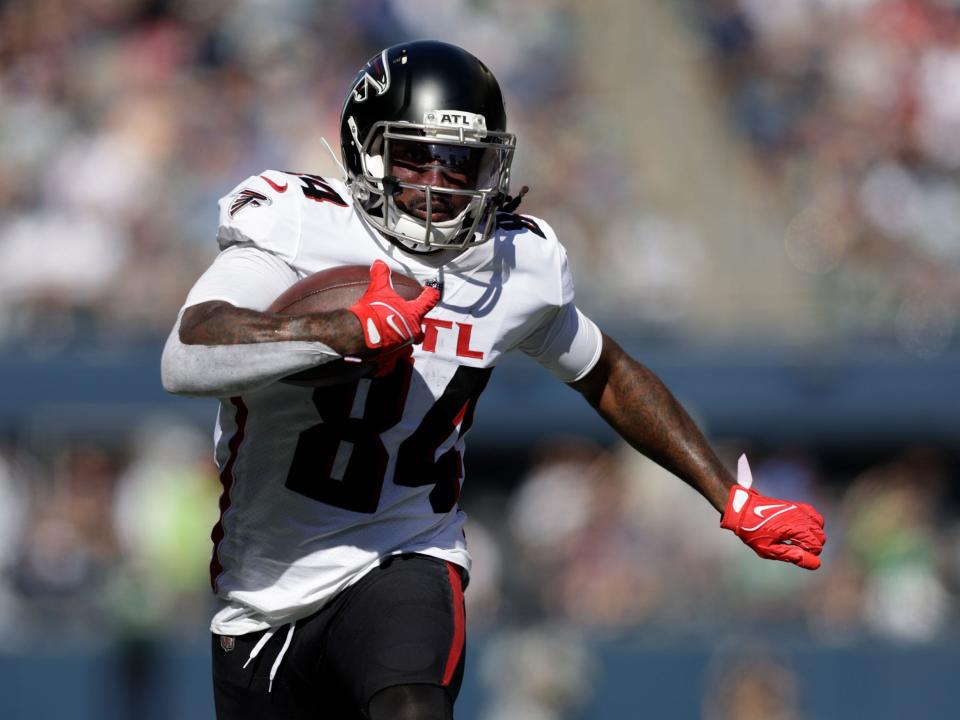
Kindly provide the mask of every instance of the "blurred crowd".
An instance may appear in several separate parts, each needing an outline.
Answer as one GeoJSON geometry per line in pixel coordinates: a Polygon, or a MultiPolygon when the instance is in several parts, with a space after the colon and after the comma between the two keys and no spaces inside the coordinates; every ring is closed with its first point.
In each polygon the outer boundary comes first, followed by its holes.
{"type": "MultiPolygon", "coordinates": [[[[578,271],[578,292],[597,308],[613,307],[626,319],[678,328],[683,309],[709,269],[703,240],[690,226],[641,206],[629,181],[632,162],[613,141],[618,123],[593,101],[574,0],[364,0],[288,0],[8,0],[0,3],[0,348],[60,349],[84,342],[117,348],[163,338],[188,288],[215,254],[216,201],[239,181],[266,168],[338,173],[319,137],[339,149],[339,113],[345,89],[361,63],[382,46],[419,36],[457,41],[487,61],[505,87],[512,129],[521,137],[513,176],[534,188],[521,209],[556,224],[578,271]]],[[[956,455],[934,447],[905,447],[855,467],[807,448],[750,450],[757,484],[764,492],[813,502],[825,515],[830,539],[817,574],[756,560],[692,491],[628,449],[599,447],[581,438],[559,438],[536,451],[516,484],[481,483],[468,475],[464,497],[475,564],[467,596],[471,626],[494,635],[482,672],[498,698],[485,718],[556,719],[583,700],[595,669],[582,638],[712,637],[755,631],[798,634],[828,644],[876,638],[903,644],[931,643],[956,634],[960,601],[960,518],[952,488],[960,472],[956,455]]],[[[955,339],[960,299],[960,3],[956,0],[689,0],[675,5],[702,52],[714,108],[728,111],[731,142],[743,142],[765,190],[784,204],[783,250],[796,269],[816,281],[819,323],[836,337],[891,337],[920,357],[938,355],[955,339]]],[[[209,617],[209,537],[220,491],[206,434],[165,417],[110,437],[0,438],[0,630],[7,645],[117,640],[131,647],[179,636],[197,638],[209,617]]],[[[744,688],[724,685],[716,704],[791,697],[790,678],[762,659],[744,688]]]]}
{"type": "MultiPolygon", "coordinates": [[[[463,500],[474,567],[466,596],[471,633],[490,638],[485,655],[475,670],[493,690],[486,718],[562,718],[587,699],[597,667],[589,646],[597,641],[629,640],[645,644],[693,639],[711,643],[768,638],[844,648],[871,639],[902,647],[949,642],[957,637],[960,602],[960,517],[953,491],[959,470],[956,456],[945,449],[908,446],[867,462],[847,462],[801,450],[750,450],[756,485],[768,494],[812,502],[825,516],[829,540],[818,573],[758,559],[734,535],[720,529],[716,512],[691,489],[627,447],[601,447],[581,438],[558,437],[534,450],[516,482],[500,483],[468,472],[463,500]]],[[[172,642],[202,643],[211,607],[208,567],[220,485],[212,465],[206,432],[159,417],[144,423],[129,442],[92,438],[67,440],[53,445],[4,447],[0,456],[0,628],[8,650],[109,644],[142,661],[143,648],[172,642]]],[[[785,681],[773,665],[757,660],[741,692],[764,698],[785,681]]],[[[732,442],[718,445],[729,467],[736,463],[732,442]]],[[[740,693],[723,681],[716,692],[740,693]]],[[[752,657],[737,650],[738,663],[752,657]]]]}
{"type": "MultiPolygon", "coordinates": [[[[435,36],[458,41],[492,62],[510,97],[519,99],[510,116],[521,127],[532,112],[549,125],[559,123],[568,105],[572,54],[564,2],[525,3],[522,8],[506,1],[434,3],[388,0],[267,3],[260,0],[76,0],[12,0],[0,7],[0,343],[58,348],[82,341],[118,345],[164,337],[188,289],[216,253],[217,200],[243,179],[266,168],[339,173],[320,140],[323,136],[339,154],[339,114],[347,87],[362,63],[381,47],[413,37],[435,36]],[[538,72],[539,63],[549,64],[550,73],[538,72]]],[[[561,172],[543,190],[544,197],[559,196],[564,180],[561,172]]],[[[588,153],[579,151],[565,161],[582,162],[588,153]]],[[[525,171],[522,152],[517,172],[525,171]]]]}
{"type": "MultiPolygon", "coordinates": [[[[427,2],[386,0],[265,3],[261,0],[77,0],[8,0],[0,8],[0,343],[57,348],[81,341],[125,345],[163,337],[188,287],[213,256],[217,200],[244,178],[270,167],[339,175],[321,135],[339,152],[338,116],[346,88],[360,64],[381,46],[415,37],[437,37],[461,44],[488,61],[504,86],[512,128],[520,137],[513,178],[534,188],[523,209],[551,220],[571,252],[582,300],[598,313],[682,333],[691,303],[710,302],[700,291],[711,279],[705,229],[646,203],[642,174],[617,108],[600,101],[582,14],[573,0],[427,2]]],[[[784,206],[783,250],[797,269],[820,285],[817,325],[830,334],[891,338],[920,355],[936,355],[951,343],[960,296],[960,222],[960,108],[960,20],[950,0],[689,0],[676,5],[709,80],[697,91],[710,95],[709,111],[729,114],[727,143],[746,142],[764,179],[752,192],[780,198],[784,206]]],[[[733,248],[732,239],[711,237],[709,245],[733,248]]]]}
{"type": "Polygon", "coordinates": [[[960,303],[960,4],[953,0],[694,0],[692,6],[709,44],[718,95],[727,105],[732,124],[749,143],[766,182],[782,195],[790,220],[784,236],[785,253],[799,269],[822,277],[821,322],[837,335],[848,332],[867,337],[894,334],[903,347],[922,357],[942,353],[957,331],[960,303]]]}
{"type": "MultiPolygon", "coordinates": [[[[954,490],[960,469],[952,451],[930,447],[901,447],[881,460],[842,462],[801,449],[750,451],[755,484],[763,493],[810,502],[824,514],[829,538],[820,570],[812,574],[789,565],[758,560],[733,534],[719,530],[716,512],[684,484],[627,447],[602,448],[575,438],[557,438],[536,452],[521,482],[499,508],[503,520],[468,527],[478,566],[495,568],[491,579],[482,568],[467,597],[473,625],[497,630],[497,638],[483,667],[485,679],[507,709],[492,708],[489,720],[513,717],[576,718],[576,708],[585,702],[597,670],[587,649],[599,638],[668,646],[684,639],[706,641],[718,648],[714,668],[702,688],[704,718],[794,720],[801,717],[800,677],[772,648],[779,644],[810,641],[822,647],[844,648],[867,640],[901,648],[955,641],[960,617],[960,519],[954,490]]],[[[726,465],[733,467],[742,444],[720,443],[726,465]]]]}
{"type": "Polygon", "coordinates": [[[111,643],[154,637],[194,637],[210,607],[209,581],[205,579],[210,558],[210,532],[217,517],[219,488],[207,439],[192,428],[165,421],[145,423],[132,438],[120,442],[70,438],[44,452],[32,453],[22,445],[3,448],[0,454],[0,537],[3,541],[3,572],[0,584],[0,631],[14,646],[48,642],[60,647],[106,640],[111,643]]]}
{"type": "MultiPolygon", "coordinates": [[[[759,451],[751,456],[756,484],[764,493],[813,503],[825,516],[829,539],[822,570],[811,575],[788,565],[760,562],[732,534],[718,531],[717,514],[689,488],[628,447],[604,449],[568,438],[545,446],[514,493],[506,500],[507,524],[493,534],[508,541],[514,563],[500,563],[507,608],[498,608],[514,617],[543,617],[609,634],[654,637],[661,633],[714,634],[723,630],[804,628],[811,638],[839,644],[866,635],[904,642],[933,642],[956,630],[960,582],[960,519],[951,490],[959,471],[950,453],[927,447],[906,447],[882,461],[874,461],[853,471],[830,467],[808,450],[759,451]]],[[[737,459],[732,453],[725,461],[732,467],[737,459]]]]}
{"type": "MultiPolygon", "coordinates": [[[[580,438],[558,438],[535,451],[517,483],[498,484],[482,477],[468,477],[463,504],[471,518],[467,534],[476,561],[468,595],[471,622],[476,628],[542,622],[570,625],[609,637],[714,634],[723,628],[772,630],[803,629],[808,636],[834,644],[869,635],[910,643],[934,641],[956,630],[960,583],[960,516],[951,490],[957,479],[956,457],[935,448],[905,447],[891,457],[850,470],[833,467],[807,450],[752,452],[755,483],[766,494],[811,502],[825,514],[829,539],[821,572],[807,573],[787,565],[758,561],[736,537],[719,529],[717,513],[692,490],[629,448],[605,448],[580,438]]],[[[207,568],[220,488],[205,433],[167,421],[150,421],[137,431],[132,442],[120,444],[91,439],[65,442],[43,452],[8,448],[0,454],[0,625],[12,634],[65,636],[129,631],[168,634],[184,626],[192,632],[205,623],[210,597],[207,568]]]]}

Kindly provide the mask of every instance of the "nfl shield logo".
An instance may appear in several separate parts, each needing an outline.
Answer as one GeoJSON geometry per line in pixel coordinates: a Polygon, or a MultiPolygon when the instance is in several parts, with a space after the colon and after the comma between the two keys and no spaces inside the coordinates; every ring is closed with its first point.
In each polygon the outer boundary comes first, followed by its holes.
{"type": "Polygon", "coordinates": [[[225,652],[229,652],[234,650],[235,646],[235,638],[232,636],[220,636],[219,640],[221,647],[225,652]]]}

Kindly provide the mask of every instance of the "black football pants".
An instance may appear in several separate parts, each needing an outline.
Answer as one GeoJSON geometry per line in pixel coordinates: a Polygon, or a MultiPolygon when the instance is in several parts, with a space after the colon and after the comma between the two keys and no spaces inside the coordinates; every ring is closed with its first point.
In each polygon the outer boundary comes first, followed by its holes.
{"type": "Polygon", "coordinates": [[[265,631],[234,637],[214,635],[212,644],[215,705],[218,720],[445,720],[449,718],[462,681],[465,650],[464,617],[461,568],[420,554],[388,557],[380,566],[334,598],[324,608],[291,626],[277,627],[264,642],[265,631]]]}

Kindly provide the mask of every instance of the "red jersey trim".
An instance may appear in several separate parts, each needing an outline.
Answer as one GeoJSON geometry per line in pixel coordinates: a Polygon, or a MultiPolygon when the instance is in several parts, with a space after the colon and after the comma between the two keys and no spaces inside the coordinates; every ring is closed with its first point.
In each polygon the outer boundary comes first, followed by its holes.
{"type": "Polygon", "coordinates": [[[228,444],[229,453],[220,475],[222,490],[219,500],[220,516],[211,533],[211,539],[214,545],[210,567],[210,578],[212,590],[217,593],[217,580],[223,569],[219,556],[220,544],[224,537],[223,518],[231,503],[230,493],[232,489],[234,478],[233,470],[238,454],[239,448],[244,438],[248,409],[239,395],[229,399],[236,409],[235,417],[236,429],[228,444]]]}
{"type": "Polygon", "coordinates": [[[452,597],[454,620],[454,628],[453,639],[449,650],[441,686],[449,685],[458,666],[463,651],[465,638],[465,614],[464,599],[460,575],[458,569],[454,564],[447,562],[447,570],[452,592],[452,597]]]}
{"type": "Polygon", "coordinates": [[[289,183],[284,183],[281,187],[281,185],[275,182],[268,177],[261,174],[259,177],[266,181],[275,191],[279,193],[283,193],[287,190],[289,183]]]}

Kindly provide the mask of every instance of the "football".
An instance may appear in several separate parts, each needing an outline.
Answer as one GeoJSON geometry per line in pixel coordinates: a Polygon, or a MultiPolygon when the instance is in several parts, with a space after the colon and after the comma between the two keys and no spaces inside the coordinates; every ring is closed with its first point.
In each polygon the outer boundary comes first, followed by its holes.
{"type": "MultiPolygon", "coordinates": [[[[369,266],[352,265],[331,268],[310,275],[297,282],[276,298],[266,311],[286,315],[301,315],[349,308],[364,294],[369,282],[369,266]]],[[[338,359],[299,372],[282,379],[285,383],[309,387],[320,387],[347,383],[366,376],[376,368],[375,362],[350,359],[338,359]]],[[[393,270],[391,277],[394,289],[403,299],[410,300],[416,298],[424,288],[414,279],[393,270]]]]}

